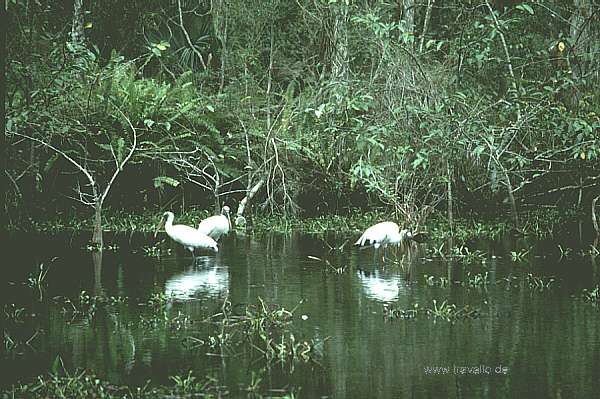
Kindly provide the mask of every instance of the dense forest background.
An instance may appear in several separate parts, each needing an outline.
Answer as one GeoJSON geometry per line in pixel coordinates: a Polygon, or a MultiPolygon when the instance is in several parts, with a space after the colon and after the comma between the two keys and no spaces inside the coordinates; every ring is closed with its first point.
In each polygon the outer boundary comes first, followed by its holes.
{"type": "Polygon", "coordinates": [[[413,0],[195,0],[67,1],[8,0],[6,77],[7,196],[4,208],[13,224],[54,215],[95,214],[99,226],[105,209],[132,212],[163,209],[218,208],[225,202],[240,216],[251,213],[309,216],[386,206],[413,224],[435,211],[447,217],[506,213],[518,227],[521,212],[540,206],[580,209],[589,215],[600,192],[600,4],[597,0],[549,1],[413,0]]]}

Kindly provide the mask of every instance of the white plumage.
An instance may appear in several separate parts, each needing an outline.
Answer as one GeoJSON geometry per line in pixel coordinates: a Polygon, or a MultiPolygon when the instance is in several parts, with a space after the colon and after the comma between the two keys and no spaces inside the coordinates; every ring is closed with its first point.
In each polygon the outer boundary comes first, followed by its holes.
{"type": "Polygon", "coordinates": [[[215,252],[218,252],[217,242],[212,238],[195,229],[192,227],[184,225],[173,225],[174,215],[172,212],[165,212],[155,233],[155,237],[163,222],[164,224],[166,233],[172,239],[183,246],[191,252],[194,257],[194,249],[209,249],[215,252]]]}
{"type": "Polygon", "coordinates": [[[218,241],[221,236],[228,234],[231,228],[231,224],[229,212],[230,212],[230,208],[225,205],[222,209],[222,214],[220,215],[208,217],[207,219],[202,220],[198,227],[198,231],[210,237],[216,241],[218,241]]]}
{"type": "Polygon", "coordinates": [[[365,246],[366,245],[373,245],[376,249],[382,246],[385,248],[389,245],[399,245],[413,238],[412,233],[408,230],[405,229],[401,230],[397,224],[393,222],[381,222],[368,228],[356,242],[355,245],[365,246]]]}

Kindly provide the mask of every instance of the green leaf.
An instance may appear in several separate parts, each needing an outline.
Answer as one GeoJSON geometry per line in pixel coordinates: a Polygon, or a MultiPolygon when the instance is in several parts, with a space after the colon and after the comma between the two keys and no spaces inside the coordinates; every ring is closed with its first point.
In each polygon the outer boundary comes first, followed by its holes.
{"type": "Polygon", "coordinates": [[[153,179],[154,187],[157,188],[162,188],[165,184],[173,187],[177,187],[180,183],[179,181],[173,178],[166,176],[158,176],[153,179]]]}
{"type": "Polygon", "coordinates": [[[59,155],[58,154],[54,154],[46,163],[46,164],[44,167],[44,172],[47,173],[53,166],[56,161],[59,157],[59,155]]]}
{"type": "Polygon", "coordinates": [[[64,371],[64,365],[62,359],[59,355],[57,355],[54,360],[52,365],[51,370],[53,374],[58,374],[63,371],[64,371]]]}
{"type": "Polygon", "coordinates": [[[529,5],[525,3],[523,3],[516,6],[516,8],[520,10],[525,11],[531,15],[534,15],[534,11],[532,7],[529,5]]]}
{"type": "Polygon", "coordinates": [[[123,157],[123,150],[125,146],[125,140],[121,137],[119,137],[116,142],[116,153],[117,159],[118,161],[122,161],[123,157]]]}

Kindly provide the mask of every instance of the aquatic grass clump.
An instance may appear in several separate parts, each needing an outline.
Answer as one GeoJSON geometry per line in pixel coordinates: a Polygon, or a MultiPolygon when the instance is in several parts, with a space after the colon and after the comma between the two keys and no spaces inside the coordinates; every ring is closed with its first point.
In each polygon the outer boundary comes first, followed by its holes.
{"type": "Polygon", "coordinates": [[[75,301],[65,297],[59,296],[53,298],[55,302],[60,302],[62,307],[63,313],[69,313],[72,317],[71,322],[80,318],[84,318],[90,321],[94,318],[99,310],[114,307],[126,303],[129,299],[125,297],[121,297],[98,295],[91,295],[84,290],[81,290],[79,297],[75,301]]]}
{"type": "Polygon", "coordinates": [[[449,279],[447,277],[441,276],[437,278],[434,276],[429,275],[425,274],[424,278],[426,285],[430,286],[447,287],[450,283],[449,279]]]}
{"type": "Polygon", "coordinates": [[[398,319],[405,320],[410,320],[415,319],[419,316],[424,315],[433,320],[441,319],[452,323],[458,320],[465,319],[473,319],[479,317],[480,314],[479,309],[467,305],[459,307],[455,304],[449,304],[446,299],[440,303],[435,299],[432,301],[433,306],[429,308],[425,308],[421,309],[418,303],[414,304],[412,309],[401,309],[391,307],[385,303],[383,312],[384,320],[389,321],[398,319]]]}
{"type": "Polygon", "coordinates": [[[41,330],[36,329],[32,332],[30,336],[25,336],[28,338],[18,337],[15,335],[11,335],[11,333],[8,329],[4,329],[3,336],[4,348],[5,354],[12,356],[16,356],[23,355],[27,350],[35,351],[35,347],[33,345],[34,342],[39,335],[41,330]]]}
{"type": "Polygon", "coordinates": [[[142,252],[145,256],[152,257],[160,257],[163,255],[169,255],[173,252],[171,248],[163,248],[157,244],[145,247],[142,248],[142,252]]]}
{"type": "Polygon", "coordinates": [[[459,308],[456,304],[449,304],[446,299],[439,304],[435,298],[433,301],[433,307],[426,309],[426,314],[430,317],[434,318],[434,320],[439,319],[445,320],[449,322],[453,322],[459,319],[475,318],[479,317],[479,310],[468,305],[459,308]]]}
{"type": "Polygon", "coordinates": [[[390,321],[398,319],[406,320],[415,319],[419,314],[419,304],[415,303],[412,309],[403,309],[390,307],[387,303],[383,305],[383,313],[385,321],[390,321]]]}
{"type": "Polygon", "coordinates": [[[526,277],[526,281],[530,289],[538,291],[542,291],[547,290],[554,287],[554,283],[557,280],[553,277],[536,276],[529,272],[526,277]]]}
{"type": "Polygon", "coordinates": [[[306,362],[317,359],[318,351],[314,349],[318,346],[313,339],[299,339],[293,330],[293,319],[296,308],[289,310],[274,304],[267,304],[259,296],[258,303],[254,305],[233,306],[227,298],[224,302],[221,311],[204,320],[212,329],[206,337],[187,337],[187,341],[194,348],[206,347],[231,355],[236,355],[241,352],[245,352],[263,359],[269,364],[276,363],[293,366],[296,361],[306,362]]]}
{"type": "Polygon", "coordinates": [[[520,262],[520,263],[525,261],[525,257],[529,254],[530,250],[531,249],[523,249],[519,251],[512,251],[510,252],[511,260],[514,262],[520,262]]]}
{"type": "Polygon", "coordinates": [[[191,369],[186,376],[172,376],[168,378],[174,382],[174,386],[170,389],[170,395],[174,398],[179,397],[183,398],[192,397],[218,397],[227,396],[229,393],[226,386],[220,384],[216,377],[211,376],[207,376],[202,380],[193,375],[191,369]]]}
{"type": "Polygon", "coordinates": [[[24,323],[23,317],[25,314],[26,309],[23,307],[18,307],[13,303],[9,304],[5,304],[3,309],[5,320],[14,323],[24,323]]]}
{"type": "Polygon", "coordinates": [[[30,383],[14,385],[3,392],[3,398],[44,399],[50,398],[55,399],[89,398],[100,399],[141,399],[174,398],[218,398],[228,396],[229,392],[216,378],[209,376],[198,378],[190,371],[186,376],[170,376],[173,386],[151,386],[149,381],[142,387],[131,387],[124,385],[116,385],[104,380],[89,372],[82,370],[70,373],[63,368],[61,371],[54,371],[46,375],[40,375],[30,383]]]}
{"type": "Polygon", "coordinates": [[[490,283],[489,274],[488,272],[483,273],[477,273],[471,274],[471,272],[467,272],[466,279],[460,285],[473,288],[483,288],[487,287],[490,283]]]}
{"type": "Polygon", "coordinates": [[[27,280],[27,284],[32,290],[37,290],[38,294],[38,300],[41,301],[43,300],[43,293],[45,288],[46,282],[46,278],[48,270],[42,262],[39,266],[38,272],[34,272],[30,274],[27,280]]]}
{"type": "Polygon", "coordinates": [[[458,219],[454,221],[453,228],[450,228],[446,219],[439,215],[430,220],[428,231],[431,237],[437,241],[445,240],[451,238],[463,243],[475,238],[497,239],[514,229],[510,223],[503,220],[492,219],[485,222],[481,222],[477,220],[463,219],[458,219]]]}
{"type": "Polygon", "coordinates": [[[596,285],[593,289],[587,290],[589,289],[583,289],[581,294],[580,296],[583,301],[590,303],[596,306],[600,305],[600,286],[596,285]]]}
{"type": "Polygon", "coordinates": [[[451,247],[449,253],[444,253],[444,249],[445,243],[443,243],[437,247],[434,246],[427,249],[429,255],[433,258],[439,258],[443,260],[453,260],[457,262],[466,264],[477,263],[485,263],[487,260],[488,254],[480,250],[471,250],[467,245],[460,245],[451,247]]]}

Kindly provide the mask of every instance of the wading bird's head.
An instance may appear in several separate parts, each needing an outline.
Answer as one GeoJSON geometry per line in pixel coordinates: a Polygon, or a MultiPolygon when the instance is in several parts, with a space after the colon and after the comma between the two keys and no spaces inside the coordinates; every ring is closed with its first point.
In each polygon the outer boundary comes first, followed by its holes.
{"type": "Polygon", "coordinates": [[[158,232],[164,225],[166,221],[170,218],[174,218],[174,214],[172,212],[166,211],[168,212],[164,212],[156,228],[154,233],[154,237],[156,237],[158,233],[158,232]]]}

